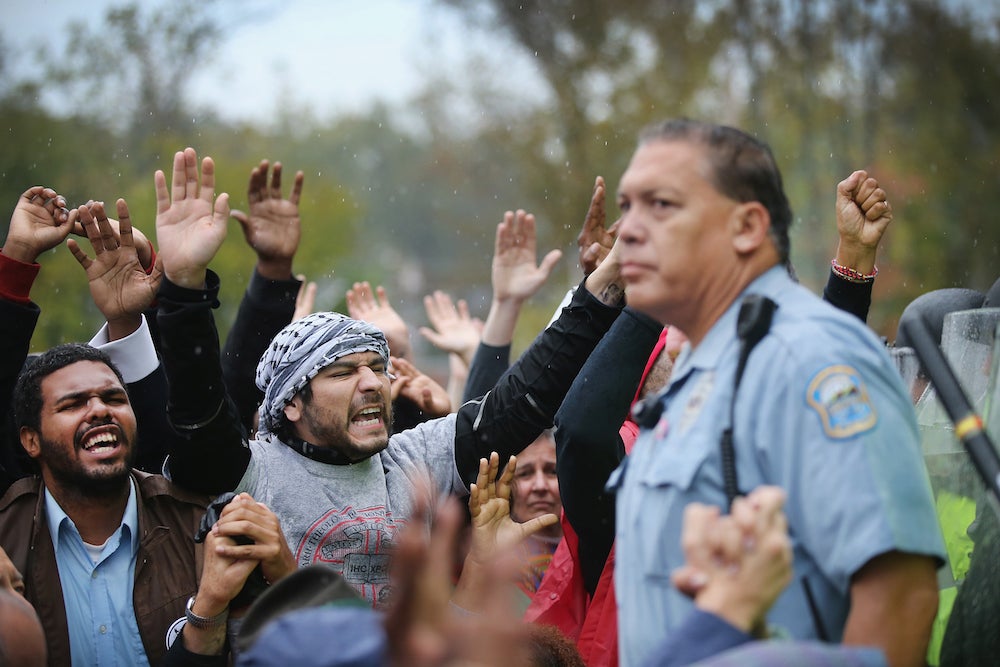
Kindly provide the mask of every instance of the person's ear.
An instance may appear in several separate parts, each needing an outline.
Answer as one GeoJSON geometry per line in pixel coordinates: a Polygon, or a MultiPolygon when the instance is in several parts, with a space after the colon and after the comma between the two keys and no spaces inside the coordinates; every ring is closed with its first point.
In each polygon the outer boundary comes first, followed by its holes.
{"type": "Polygon", "coordinates": [[[40,435],[36,430],[27,426],[22,426],[19,431],[19,438],[22,446],[29,456],[34,459],[38,458],[41,454],[40,435]]]}
{"type": "Polygon", "coordinates": [[[294,423],[300,420],[302,415],[302,401],[300,395],[296,394],[287,405],[283,409],[285,416],[290,423],[294,423]]]}
{"type": "Polygon", "coordinates": [[[732,238],[733,246],[737,253],[743,255],[752,253],[768,240],[770,228],[770,216],[768,210],[759,202],[753,201],[740,204],[733,210],[732,225],[732,238]]]}

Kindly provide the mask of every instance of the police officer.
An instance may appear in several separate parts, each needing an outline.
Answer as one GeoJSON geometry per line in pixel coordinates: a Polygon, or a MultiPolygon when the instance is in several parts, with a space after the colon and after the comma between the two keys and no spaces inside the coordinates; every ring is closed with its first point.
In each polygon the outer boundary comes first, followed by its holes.
{"type": "MultiPolygon", "coordinates": [[[[796,575],[767,618],[770,629],[793,636],[880,647],[891,665],[922,664],[937,603],[936,570],[944,553],[909,398],[880,341],[856,318],[837,311],[794,282],[788,271],[790,210],[773,157],[768,147],[736,129],[680,119],[645,130],[619,187],[621,260],[629,305],[683,331],[691,341],[676,362],[671,381],[642,419],[647,423],[628,461],[609,482],[618,489],[616,586],[622,665],[639,665],[656,643],[690,611],[690,601],[670,586],[670,572],[685,561],[679,541],[684,506],[695,501],[726,507],[734,491],[746,492],[764,483],[785,488],[796,575]],[[777,307],[737,381],[737,367],[748,349],[736,335],[740,307],[750,293],[766,297],[777,307]],[[733,465],[728,467],[720,443],[727,428],[732,432],[733,465]]],[[[874,180],[860,177],[851,182],[860,225],[886,224],[892,211],[874,180]]],[[[836,266],[854,280],[871,280],[876,271],[836,266]]]]}

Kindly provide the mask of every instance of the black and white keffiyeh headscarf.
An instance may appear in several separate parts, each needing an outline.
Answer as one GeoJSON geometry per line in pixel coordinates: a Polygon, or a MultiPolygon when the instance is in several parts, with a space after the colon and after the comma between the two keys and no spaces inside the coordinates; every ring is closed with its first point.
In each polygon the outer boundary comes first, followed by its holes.
{"type": "Polygon", "coordinates": [[[319,312],[293,322],[276,335],[257,366],[255,383],[265,394],[260,411],[258,434],[273,433],[282,423],[284,409],[296,394],[312,380],[321,370],[342,357],[359,352],[376,352],[388,365],[389,355],[388,345],[383,333],[372,324],[332,312],[319,312]]]}

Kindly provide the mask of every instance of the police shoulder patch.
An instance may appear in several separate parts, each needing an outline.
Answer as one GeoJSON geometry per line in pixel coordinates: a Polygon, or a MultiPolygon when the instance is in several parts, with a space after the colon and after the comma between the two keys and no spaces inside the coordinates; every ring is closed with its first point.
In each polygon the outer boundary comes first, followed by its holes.
{"type": "Polygon", "coordinates": [[[864,432],[874,427],[877,422],[877,416],[863,381],[859,374],[853,367],[846,365],[834,365],[825,368],[815,374],[809,383],[806,393],[807,402],[817,413],[821,419],[824,431],[829,438],[844,439],[864,432]]]}

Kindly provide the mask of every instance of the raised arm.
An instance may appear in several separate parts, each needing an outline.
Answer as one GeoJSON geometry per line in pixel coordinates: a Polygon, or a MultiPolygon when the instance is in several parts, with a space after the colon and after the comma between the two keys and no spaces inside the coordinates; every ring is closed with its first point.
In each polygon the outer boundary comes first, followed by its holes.
{"type": "Polygon", "coordinates": [[[604,491],[605,484],[626,453],[620,432],[648,361],[663,328],[651,318],[627,308],[593,352],[570,389],[556,416],[557,471],[564,512],[579,539],[579,555],[584,584],[589,594],[594,592],[614,540],[615,496],[604,491]]]}
{"type": "Polygon", "coordinates": [[[877,269],[875,265],[878,247],[882,237],[892,219],[892,209],[885,192],[867,172],[858,170],[838,184],[836,195],[836,216],[839,239],[837,251],[823,296],[831,304],[866,321],[871,302],[872,288],[877,269]]]}
{"type": "Polygon", "coordinates": [[[464,398],[469,399],[489,391],[506,370],[513,334],[524,302],[536,293],[547,280],[552,270],[561,257],[561,250],[552,250],[537,264],[537,233],[534,215],[521,210],[515,212],[507,211],[497,227],[491,274],[493,296],[489,313],[483,327],[480,345],[470,367],[464,398]]]}
{"type": "Polygon", "coordinates": [[[576,291],[571,301],[553,324],[546,328],[489,393],[462,406],[457,413],[455,454],[458,471],[466,482],[474,481],[479,459],[494,451],[505,457],[520,451],[529,444],[546,428],[551,427],[554,416],[585,361],[618,316],[623,305],[624,293],[617,254],[614,250],[576,291]]]}
{"type": "Polygon", "coordinates": [[[172,444],[174,434],[167,418],[167,380],[157,356],[150,329],[143,316],[155,298],[162,276],[161,266],[158,260],[147,270],[142,266],[136,241],[148,250],[148,242],[133,229],[126,201],[119,199],[116,205],[119,221],[112,222],[107,216],[102,202],[79,207],[80,229],[86,236],[95,256],[91,259],[74,239],[67,242],[71,252],[85,270],[94,302],[108,323],[89,343],[107,352],[123,374],[139,427],[139,437],[134,466],[149,473],[159,473],[172,444]]]}
{"type": "MultiPolygon", "coordinates": [[[[66,238],[76,219],[77,211],[67,209],[65,199],[50,188],[36,185],[20,195],[11,217],[4,246],[0,255],[0,319],[3,323],[0,333],[5,352],[0,358],[0,408],[5,421],[16,381],[29,351],[31,338],[41,310],[30,298],[30,289],[40,269],[36,261],[41,254],[57,246],[66,238]]],[[[4,429],[0,434],[0,492],[16,479],[27,474],[20,460],[22,448],[8,437],[8,430],[4,429]]]]}
{"type": "Polygon", "coordinates": [[[248,213],[232,210],[232,216],[240,222],[246,242],[256,253],[257,262],[224,346],[222,359],[224,376],[230,394],[237,406],[242,424],[249,430],[256,410],[264,397],[254,382],[256,365],[267,346],[276,334],[292,320],[301,281],[292,275],[292,263],[301,239],[301,225],[299,206],[304,180],[303,172],[297,172],[290,194],[285,198],[281,188],[282,164],[275,163],[268,182],[269,162],[263,159],[250,173],[247,196],[249,204],[248,213]]]}
{"type": "Polygon", "coordinates": [[[164,273],[158,299],[162,357],[170,388],[168,412],[171,423],[180,437],[170,457],[169,472],[175,483],[200,492],[217,493],[235,488],[249,463],[249,450],[244,445],[244,435],[235,406],[228,397],[222,375],[218,335],[211,311],[217,304],[218,278],[206,268],[224,240],[228,215],[228,195],[222,194],[216,200],[214,190],[214,164],[210,158],[204,159],[199,180],[195,150],[189,148],[174,157],[172,192],[168,191],[164,174],[157,170],[155,177],[158,209],[156,227],[164,273]]]}

